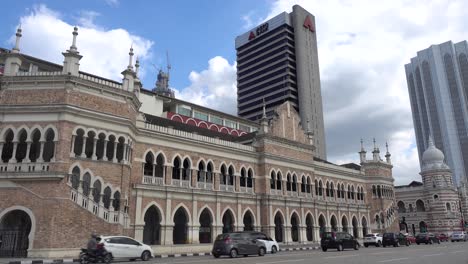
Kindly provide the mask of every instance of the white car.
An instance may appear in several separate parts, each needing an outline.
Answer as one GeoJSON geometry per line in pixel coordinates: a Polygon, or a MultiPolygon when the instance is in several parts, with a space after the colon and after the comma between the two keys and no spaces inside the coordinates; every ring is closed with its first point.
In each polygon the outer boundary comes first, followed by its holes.
{"type": "Polygon", "coordinates": [[[132,238],[124,236],[101,236],[101,239],[100,243],[103,243],[106,250],[112,254],[113,259],[131,259],[129,260],[140,259],[146,261],[154,257],[154,253],[150,246],[137,241],[132,238]]]}
{"type": "Polygon", "coordinates": [[[383,238],[381,234],[376,233],[372,233],[366,235],[363,242],[365,247],[367,247],[370,245],[374,245],[377,247],[378,247],[382,246],[383,238]]]}
{"type": "Polygon", "coordinates": [[[455,233],[454,231],[450,237],[451,241],[453,242],[457,241],[459,241],[457,242],[462,241],[466,242],[468,238],[468,235],[463,231],[455,231],[455,233]]]}
{"type": "Polygon", "coordinates": [[[256,239],[265,244],[266,249],[267,253],[275,254],[276,253],[279,251],[279,246],[276,240],[267,236],[263,234],[261,235],[264,235],[256,239]]]}

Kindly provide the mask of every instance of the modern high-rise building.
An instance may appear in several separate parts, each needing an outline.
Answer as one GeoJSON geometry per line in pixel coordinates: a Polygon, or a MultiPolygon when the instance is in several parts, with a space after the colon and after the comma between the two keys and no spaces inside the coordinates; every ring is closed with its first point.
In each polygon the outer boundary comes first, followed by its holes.
{"type": "Polygon", "coordinates": [[[454,44],[450,41],[437,45],[433,45],[426,49],[418,52],[416,57],[412,58],[410,63],[405,65],[406,74],[415,130],[420,163],[423,151],[428,148],[429,137],[433,137],[435,145],[446,154],[446,159],[453,172],[454,183],[458,184],[462,180],[466,180],[468,175],[468,53],[468,43],[464,41],[454,44]]]}
{"type": "Polygon", "coordinates": [[[317,46],[316,27],[314,16],[298,5],[294,5],[291,13],[284,12],[263,23],[257,27],[237,37],[235,43],[237,54],[237,71],[238,115],[251,120],[259,120],[262,116],[263,99],[265,100],[267,115],[270,116],[274,108],[289,100],[293,106],[299,111],[302,126],[305,131],[313,132],[316,149],[315,154],[318,158],[326,159],[326,150],[322,104],[317,46]]]}

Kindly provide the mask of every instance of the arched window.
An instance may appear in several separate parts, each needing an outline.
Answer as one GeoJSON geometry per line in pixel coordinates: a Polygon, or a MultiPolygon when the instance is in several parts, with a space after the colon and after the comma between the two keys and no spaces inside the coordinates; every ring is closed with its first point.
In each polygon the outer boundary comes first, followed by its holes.
{"type": "Polygon", "coordinates": [[[282,177],[281,172],[278,172],[277,177],[277,181],[276,186],[277,190],[282,190],[282,177]]]}
{"type": "Polygon", "coordinates": [[[241,170],[240,183],[240,187],[246,187],[246,173],[245,168],[242,168],[241,170]]]}
{"type": "Polygon", "coordinates": [[[326,196],[329,197],[330,197],[330,191],[329,186],[330,188],[329,183],[327,180],[326,185],[326,196]]]}
{"type": "Polygon", "coordinates": [[[120,202],[121,196],[119,191],[116,191],[114,194],[113,198],[112,205],[114,209],[114,211],[119,211],[120,209],[121,200],[120,202]]]}
{"type": "Polygon", "coordinates": [[[252,169],[249,169],[248,172],[247,183],[247,187],[249,188],[253,188],[253,173],[252,169]]]}
{"type": "Polygon", "coordinates": [[[341,186],[339,182],[337,185],[337,190],[336,194],[337,198],[341,198],[341,186]]]}
{"type": "Polygon", "coordinates": [[[159,154],[156,159],[155,174],[156,177],[164,177],[164,171],[165,159],[163,155],[161,154],[159,154]]]}
{"type": "Polygon", "coordinates": [[[182,176],[182,180],[190,180],[191,170],[190,172],[191,165],[190,161],[187,157],[185,160],[184,158],[183,167],[182,176]]]}
{"type": "Polygon", "coordinates": [[[96,136],[96,135],[93,131],[89,131],[87,135],[85,146],[85,152],[86,158],[92,158],[93,154],[94,143],[94,139],[96,136]]]}
{"type": "Polygon", "coordinates": [[[104,190],[103,200],[104,206],[107,209],[111,208],[110,207],[111,194],[112,192],[110,188],[111,187],[106,187],[104,190]]]}
{"type": "Polygon", "coordinates": [[[80,171],[79,167],[74,167],[72,171],[72,173],[70,181],[73,189],[78,190],[80,183],[80,171]]]}
{"type": "Polygon", "coordinates": [[[98,160],[103,160],[105,147],[105,142],[106,136],[104,133],[100,133],[98,136],[98,138],[96,148],[96,155],[98,160]]]}
{"type": "Polygon", "coordinates": [[[17,146],[16,150],[16,154],[15,158],[18,163],[21,163],[26,156],[27,146],[27,141],[26,143],[27,137],[27,133],[25,129],[22,129],[19,133],[17,146]]]}
{"type": "Polygon", "coordinates": [[[179,157],[176,157],[174,160],[173,168],[172,179],[180,180],[181,178],[181,162],[179,157]]]}
{"type": "Polygon", "coordinates": [[[154,157],[152,153],[150,152],[148,152],[145,157],[144,171],[144,175],[147,176],[153,176],[154,174],[154,157]]]}
{"type": "Polygon", "coordinates": [[[309,193],[310,195],[311,191],[311,181],[310,177],[307,177],[307,193],[309,193]]]}
{"type": "Polygon", "coordinates": [[[419,212],[425,212],[425,208],[424,204],[422,200],[417,200],[416,203],[416,211],[419,212]]]}
{"type": "Polygon", "coordinates": [[[227,170],[224,164],[223,166],[222,164],[221,169],[221,183],[222,185],[226,185],[227,183],[227,170]]]}
{"type": "Polygon", "coordinates": [[[99,203],[101,194],[101,190],[102,186],[100,181],[98,180],[97,180],[93,183],[92,196],[93,194],[93,199],[95,203],[99,203]]]}
{"type": "Polygon", "coordinates": [[[351,186],[351,199],[354,200],[355,198],[355,191],[354,186],[355,185],[351,186]]]}
{"type": "Polygon", "coordinates": [[[211,162],[209,162],[207,166],[206,181],[208,183],[212,183],[213,181],[213,166],[211,162]]]}
{"type": "Polygon", "coordinates": [[[319,196],[323,196],[323,185],[321,179],[319,182],[319,196]]]}
{"type": "Polygon", "coordinates": [[[270,188],[271,190],[275,190],[276,188],[276,174],[273,170],[271,173],[270,188]]]}
{"type": "Polygon", "coordinates": [[[83,189],[83,195],[87,197],[89,196],[90,192],[91,177],[89,173],[85,173],[83,177],[82,187],[83,189]]]}
{"type": "Polygon", "coordinates": [[[382,198],[382,194],[381,187],[379,184],[377,187],[377,194],[378,198],[382,198]]]}
{"type": "Polygon", "coordinates": [[[297,192],[297,176],[294,174],[293,175],[292,191],[294,192],[297,192]]]}
{"type": "Polygon", "coordinates": [[[377,195],[377,190],[375,185],[372,185],[372,194],[375,198],[377,195]]]}
{"type": "Polygon", "coordinates": [[[199,182],[205,182],[206,178],[205,180],[206,175],[205,164],[203,161],[200,161],[198,165],[197,180],[199,182]]]}
{"type": "Polygon", "coordinates": [[[315,192],[316,196],[319,196],[319,185],[317,180],[314,181],[315,188],[315,192]]]}
{"type": "Polygon", "coordinates": [[[305,176],[302,176],[301,187],[301,192],[304,193],[306,192],[306,180],[305,176]]]}
{"type": "Polygon", "coordinates": [[[446,209],[449,213],[451,211],[451,207],[450,203],[446,203],[446,209]]]}
{"type": "Polygon", "coordinates": [[[115,150],[114,152],[115,147],[114,147],[116,143],[116,137],[114,135],[110,135],[109,137],[109,141],[107,142],[106,149],[106,157],[108,161],[115,161],[113,160],[115,150]]]}
{"type": "Polygon", "coordinates": [[[234,184],[234,168],[231,166],[229,166],[228,173],[228,185],[229,185],[233,186],[234,184]]]}
{"type": "Polygon", "coordinates": [[[81,156],[81,155],[83,151],[84,133],[85,133],[82,129],[78,129],[74,140],[73,151],[76,157],[77,156],[81,156]]]}
{"type": "Polygon", "coordinates": [[[352,186],[348,185],[348,193],[347,198],[350,199],[351,199],[351,187],[352,186]]]}
{"type": "Polygon", "coordinates": [[[405,205],[403,201],[399,201],[397,204],[398,208],[398,212],[401,213],[406,213],[406,210],[405,205]]]}
{"type": "Polygon", "coordinates": [[[287,175],[287,191],[291,191],[292,187],[291,184],[292,186],[291,177],[289,173],[287,175]]]}
{"type": "Polygon", "coordinates": [[[2,151],[1,156],[1,158],[4,163],[8,163],[9,161],[12,157],[14,144],[13,143],[14,134],[12,130],[10,128],[5,134],[4,139],[3,137],[4,142],[2,151]]]}
{"type": "Polygon", "coordinates": [[[35,129],[32,134],[32,140],[30,148],[29,159],[31,162],[35,162],[38,161],[40,153],[41,143],[40,145],[41,131],[40,133],[39,129],[35,129]]]}
{"type": "Polygon", "coordinates": [[[123,137],[119,137],[117,146],[117,150],[116,157],[118,162],[122,162],[124,160],[124,156],[125,140],[123,137]]]}
{"type": "Polygon", "coordinates": [[[332,181],[330,184],[330,196],[333,197],[334,197],[334,185],[332,181]]]}

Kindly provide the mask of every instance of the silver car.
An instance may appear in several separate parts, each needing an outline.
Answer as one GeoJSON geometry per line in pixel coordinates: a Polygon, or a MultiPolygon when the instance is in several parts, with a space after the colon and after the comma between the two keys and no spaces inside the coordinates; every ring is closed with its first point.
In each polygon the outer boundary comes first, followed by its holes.
{"type": "Polygon", "coordinates": [[[462,241],[466,242],[468,238],[467,234],[463,231],[456,231],[451,234],[450,238],[452,242],[458,241],[462,241]]]}

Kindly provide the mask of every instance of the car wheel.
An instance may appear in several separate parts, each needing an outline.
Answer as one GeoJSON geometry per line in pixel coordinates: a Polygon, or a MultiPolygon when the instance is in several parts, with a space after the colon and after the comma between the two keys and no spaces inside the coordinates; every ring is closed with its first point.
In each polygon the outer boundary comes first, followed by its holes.
{"type": "Polygon", "coordinates": [[[144,261],[148,261],[151,257],[151,253],[148,251],[144,251],[141,256],[141,259],[144,261]]]}
{"type": "Polygon", "coordinates": [[[384,249],[386,246],[386,244],[383,244],[384,249]]]}
{"type": "Polygon", "coordinates": [[[439,239],[437,242],[439,245],[441,243],[439,239]]]}
{"type": "Polygon", "coordinates": [[[451,240],[452,243],[456,241],[452,240],[451,240]]]}
{"type": "Polygon", "coordinates": [[[325,252],[327,251],[327,248],[326,247],[322,247],[322,251],[325,252]]]}
{"type": "Polygon", "coordinates": [[[112,255],[109,253],[105,255],[104,258],[103,262],[107,264],[111,263],[112,259],[112,255]]]}
{"type": "Polygon", "coordinates": [[[266,251],[264,247],[260,247],[259,251],[258,252],[259,257],[260,256],[264,256],[266,251]]]}
{"type": "Polygon", "coordinates": [[[376,245],[376,247],[378,247],[382,246],[382,242],[380,241],[378,241],[376,245]]]}
{"type": "Polygon", "coordinates": [[[340,243],[337,247],[337,251],[343,251],[343,247],[340,243]]]}
{"type": "Polygon", "coordinates": [[[418,246],[420,243],[417,243],[418,246]]]}
{"type": "Polygon", "coordinates": [[[406,241],[406,246],[410,246],[410,242],[408,241],[406,241]]]}
{"type": "Polygon", "coordinates": [[[236,249],[232,249],[230,252],[230,257],[232,258],[236,258],[238,255],[238,253],[236,249]]]}
{"type": "Polygon", "coordinates": [[[432,246],[433,242],[432,239],[431,241],[430,239],[429,244],[431,244],[432,246]]]}
{"type": "Polygon", "coordinates": [[[399,241],[398,243],[397,241],[395,244],[395,247],[399,247],[400,245],[399,241]]]}
{"type": "Polygon", "coordinates": [[[86,264],[88,263],[88,259],[86,255],[87,254],[84,254],[80,255],[80,261],[79,259],[80,264],[86,264]]]}
{"type": "Polygon", "coordinates": [[[359,245],[360,244],[356,243],[354,245],[354,250],[359,250],[359,245]]]}
{"type": "Polygon", "coordinates": [[[277,249],[276,246],[272,246],[271,251],[272,255],[273,254],[277,253],[277,249]]]}
{"type": "Polygon", "coordinates": [[[219,258],[221,256],[218,254],[213,254],[214,259],[215,258],[219,258]]]}
{"type": "MultiPolygon", "coordinates": [[[[369,245],[368,244],[364,244],[365,247],[367,248],[369,245]]],[[[377,247],[379,246],[377,245],[376,245],[377,247]]]]}

